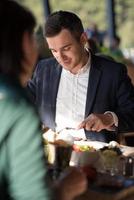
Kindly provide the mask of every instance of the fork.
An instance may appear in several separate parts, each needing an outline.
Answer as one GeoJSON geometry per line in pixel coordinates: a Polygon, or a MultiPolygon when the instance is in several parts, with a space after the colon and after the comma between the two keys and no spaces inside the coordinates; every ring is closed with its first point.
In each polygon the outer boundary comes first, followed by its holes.
{"type": "Polygon", "coordinates": [[[58,134],[64,130],[76,130],[76,128],[69,127],[65,127],[63,128],[57,132],[58,134]]]}

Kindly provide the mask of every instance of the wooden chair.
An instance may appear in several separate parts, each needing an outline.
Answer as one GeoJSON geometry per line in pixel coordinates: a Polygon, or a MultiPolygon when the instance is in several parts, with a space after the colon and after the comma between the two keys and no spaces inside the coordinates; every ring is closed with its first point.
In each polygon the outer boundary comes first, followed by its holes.
{"type": "Polygon", "coordinates": [[[134,147],[134,132],[130,132],[132,133],[127,133],[125,137],[126,145],[134,147]]]}
{"type": "Polygon", "coordinates": [[[134,132],[126,132],[128,133],[124,133],[120,134],[119,139],[119,143],[123,145],[132,146],[134,146],[134,132]]]}

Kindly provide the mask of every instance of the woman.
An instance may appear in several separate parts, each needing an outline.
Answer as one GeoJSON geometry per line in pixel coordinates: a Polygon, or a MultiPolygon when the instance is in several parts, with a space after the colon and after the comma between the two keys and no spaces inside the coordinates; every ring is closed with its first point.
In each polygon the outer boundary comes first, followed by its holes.
{"type": "MultiPolygon", "coordinates": [[[[0,1],[0,26],[2,30],[0,32],[0,120],[0,186],[0,199],[15,199],[13,200],[29,199],[48,200],[54,198],[49,188],[47,181],[45,177],[46,173],[46,166],[43,151],[43,147],[40,128],[40,122],[37,114],[33,106],[30,101],[25,89],[25,86],[32,73],[37,57],[37,50],[33,32],[36,23],[32,14],[13,0],[0,1]]],[[[81,193],[86,189],[86,180],[83,174],[80,171],[72,169],[71,172],[57,183],[57,189],[59,192],[59,199],[68,199],[64,191],[68,191],[70,193],[69,200],[81,193]],[[73,172],[74,180],[73,187],[79,188],[77,190],[67,188],[71,183],[70,177],[73,172]]]]}

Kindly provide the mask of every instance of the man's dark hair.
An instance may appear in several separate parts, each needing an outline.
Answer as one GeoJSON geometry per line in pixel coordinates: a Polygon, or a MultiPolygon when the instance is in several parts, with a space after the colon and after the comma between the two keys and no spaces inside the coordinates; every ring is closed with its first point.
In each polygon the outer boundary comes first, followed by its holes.
{"type": "Polygon", "coordinates": [[[20,73],[22,73],[24,70],[22,65],[21,62],[25,55],[24,54],[22,46],[23,35],[25,31],[27,31],[31,34],[32,34],[36,23],[35,19],[31,12],[17,3],[17,2],[10,0],[5,0],[1,1],[0,2],[0,25],[1,29],[0,34],[0,73],[6,74],[15,75],[15,77],[18,77],[20,73]]]}
{"type": "Polygon", "coordinates": [[[76,40],[79,40],[81,35],[84,31],[84,29],[81,21],[79,17],[75,14],[71,12],[65,11],[59,11],[55,12],[50,15],[49,16],[46,21],[44,29],[44,36],[47,37],[52,37],[60,33],[62,31],[60,30],[66,29],[70,31],[73,36],[74,36],[76,40]]]}

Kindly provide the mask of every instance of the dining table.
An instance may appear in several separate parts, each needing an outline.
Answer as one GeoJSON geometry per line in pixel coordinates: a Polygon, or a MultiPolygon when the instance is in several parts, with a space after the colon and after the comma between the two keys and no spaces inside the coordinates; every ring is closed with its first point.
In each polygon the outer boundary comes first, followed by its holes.
{"type": "MultiPolygon", "coordinates": [[[[96,180],[93,182],[89,182],[88,188],[87,189],[85,193],[74,199],[77,200],[133,200],[134,198],[134,162],[133,164],[133,173],[130,178],[129,176],[117,175],[112,176],[108,174],[102,173],[103,174],[98,173],[96,180]],[[103,181],[109,183],[108,185],[101,185],[101,184],[103,181]]],[[[122,153],[125,158],[130,157],[128,158],[133,158],[134,156],[134,147],[124,146],[125,145],[120,145],[121,149],[122,149],[122,153]]],[[[93,145],[91,146],[102,145],[107,145],[107,143],[103,143],[94,141],[95,142],[90,142],[88,143],[93,145]]]]}
{"type": "MultiPolygon", "coordinates": [[[[130,177],[130,174],[125,174],[113,175],[113,176],[103,172],[98,168],[97,171],[97,175],[94,181],[89,181],[88,187],[86,191],[81,195],[75,198],[75,200],[130,200],[134,199],[134,166],[134,162],[132,163],[133,167],[133,171],[130,177]],[[103,180],[105,184],[106,183],[110,183],[108,185],[103,184],[103,180]]],[[[74,145],[79,144],[84,145],[88,145],[98,150],[99,150],[104,147],[110,145],[107,143],[96,141],[74,141],[74,145]]],[[[122,155],[125,159],[130,158],[134,160],[134,147],[127,146],[123,145],[119,145],[120,150],[121,148],[122,155]]],[[[54,156],[51,156],[50,164],[52,165],[53,160],[54,162],[55,155],[55,150],[54,152],[55,146],[51,144],[50,143],[51,154],[53,154],[54,156]]],[[[71,165],[77,166],[78,163],[81,164],[79,163],[81,162],[77,162],[77,153],[75,158],[73,155],[70,160],[71,165]]],[[[98,163],[94,163],[99,167],[99,163],[97,160],[98,163]]],[[[63,148],[62,151],[63,153],[63,148]]]]}

